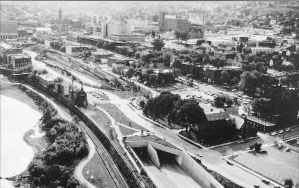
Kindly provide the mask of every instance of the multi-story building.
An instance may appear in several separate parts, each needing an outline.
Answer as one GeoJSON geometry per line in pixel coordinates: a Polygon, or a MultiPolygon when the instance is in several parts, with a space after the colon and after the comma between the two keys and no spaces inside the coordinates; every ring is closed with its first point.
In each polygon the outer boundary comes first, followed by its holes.
{"type": "Polygon", "coordinates": [[[5,18],[1,18],[0,23],[0,40],[14,39],[18,38],[17,23],[18,22],[14,21],[6,20],[5,18]]]}
{"type": "Polygon", "coordinates": [[[21,71],[27,69],[31,66],[32,62],[31,64],[31,58],[32,57],[21,54],[13,54],[15,55],[10,55],[10,64],[14,70],[19,71],[21,71]]]}
{"type": "Polygon", "coordinates": [[[166,12],[159,12],[158,19],[159,25],[161,29],[165,27],[165,18],[166,12]]]}
{"type": "Polygon", "coordinates": [[[123,22],[117,21],[113,21],[115,22],[103,23],[102,26],[102,33],[103,37],[106,37],[113,40],[120,41],[126,41],[143,42],[145,39],[145,35],[143,34],[137,33],[133,33],[131,30],[131,26],[128,24],[123,22]]]}
{"type": "Polygon", "coordinates": [[[59,12],[59,17],[58,17],[61,21],[62,19],[62,11],[60,7],[59,12]]]}
{"type": "Polygon", "coordinates": [[[141,33],[155,31],[153,32],[158,32],[160,29],[158,22],[147,21],[146,19],[146,21],[142,20],[130,20],[129,23],[131,26],[131,30],[134,32],[139,32],[141,33]]]}
{"type": "Polygon", "coordinates": [[[176,30],[182,32],[189,32],[190,28],[191,28],[191,24],[188,20],[180,18],[179,18],[175,15],[166,15],[165,18],[164,23],[166,31],[167,30],[176,30]]]}
{"type": "Polygon", "coordinates": [[[0,45],[0,57],[2,62],[0,63],[8,63],[9,61],[9,55],[16,54],[22,54],[22,48],[17,48],[7,44],[3,42],[1,42],[0,45]]]}

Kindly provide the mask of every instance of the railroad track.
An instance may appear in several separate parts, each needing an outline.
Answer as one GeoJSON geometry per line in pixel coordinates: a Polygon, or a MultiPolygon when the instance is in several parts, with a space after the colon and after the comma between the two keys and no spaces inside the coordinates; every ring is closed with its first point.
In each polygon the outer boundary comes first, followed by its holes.
{"type": "Polygon", "coordinates": [[[104,147],[101,143],[89,128],[82,122],[80,125],[81,127],[91,139],[95,145],[96,147],[96,151],[99,155],[107,171],[112,179],[114,183],[115,187],[120,188],[129,188],[125,180],[122,176],[121,173],[117,167],[114,163],[113,160],[104,147]]]}

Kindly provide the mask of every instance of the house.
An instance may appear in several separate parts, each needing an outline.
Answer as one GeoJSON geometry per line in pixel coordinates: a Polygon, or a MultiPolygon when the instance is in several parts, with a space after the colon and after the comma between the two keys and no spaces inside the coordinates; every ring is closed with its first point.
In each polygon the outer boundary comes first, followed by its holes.
{"type": "Polygon", "coordinates": [[[55,83],[54,88],[55,91],[56,89],[57,93],[60,93],[64,95],[64,96],[68,96],[70,92],[71,87],[71,83],[69,82],[63,81],[59,83],[55,83]]]}
{"type": "Polygon", "coordinates": [[[39,81],[39,83],[40,83],[45,86],[47,87],[51,85],[55,86],[54,85],[55,78],[47,74],[41,74],[37,76],[39,81]]]}

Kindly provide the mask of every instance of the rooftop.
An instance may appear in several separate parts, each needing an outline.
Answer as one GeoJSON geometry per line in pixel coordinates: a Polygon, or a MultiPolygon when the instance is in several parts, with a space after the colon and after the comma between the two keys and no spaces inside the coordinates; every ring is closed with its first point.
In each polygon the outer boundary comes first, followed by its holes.
{"type": "Polygon", "coordinates": [[[18,59],[26,58],[30,58],[32,57],[22,54],[13,54],[12,53],[11,58],[18,59]]]}
{"type": "Polygon", "coordinates": [[[103,55],[101,54],[106,55],[114,54],[112,52],[105,50],[101,49],[97,49],[97,51],[93,52],[90,53],[97,55],[103,55]]]}
{"type": "Polygon", "coordinates": [[[12,45],[10,45],[6,43],[1,41],[0,43],[0,47],[3,48],[7,49],[12,48],[12,45]]]}
{"type": "Polygon", "coordinates": [[[275,124],[267,121],[265,120],[263,120],[254,116],[247,116],[247,119],[257,123],[262,124],[266,126],[275,126],[275,124]]]}

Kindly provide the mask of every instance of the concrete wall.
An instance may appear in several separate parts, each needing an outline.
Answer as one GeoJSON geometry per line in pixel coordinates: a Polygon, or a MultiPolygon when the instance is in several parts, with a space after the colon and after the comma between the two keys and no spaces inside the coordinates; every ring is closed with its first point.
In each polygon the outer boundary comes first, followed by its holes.
{"type": "Polygon", "coordinates": [[[125,142],[133,148],[138,147],[147,147],[148,143],[149,142],[145,141],[140,140],[138,141],[127,141],[125,142]]]}
{"type": "Polygon", "coordinates": [[[176,158],[177,163],[186,171],[190,174],[195,181],[199,183],[199,185],[205,188],[225,188],[215,179],[202,167],[192,158],[188,155],[182,152],[182,155],[177,157],[176,158]]]}
{"type": "Polygon", "coordinates": [[[149,142],[149,146],[150,144],[153,148],[158,149],[162,151],[170,153],[176,155],[181,155],[182,151],[178,150],[179,149],[174,149],[163,145],[152,142],[149,142]]]}
{"type": "Polygon", "coordinates": [[[157,166],[159,169],[160,167],[160,163],[157,152],[156,151],[150,144],[148,144],[147,149],[149,157],[152,161],[156,167],[157,166]]]}

